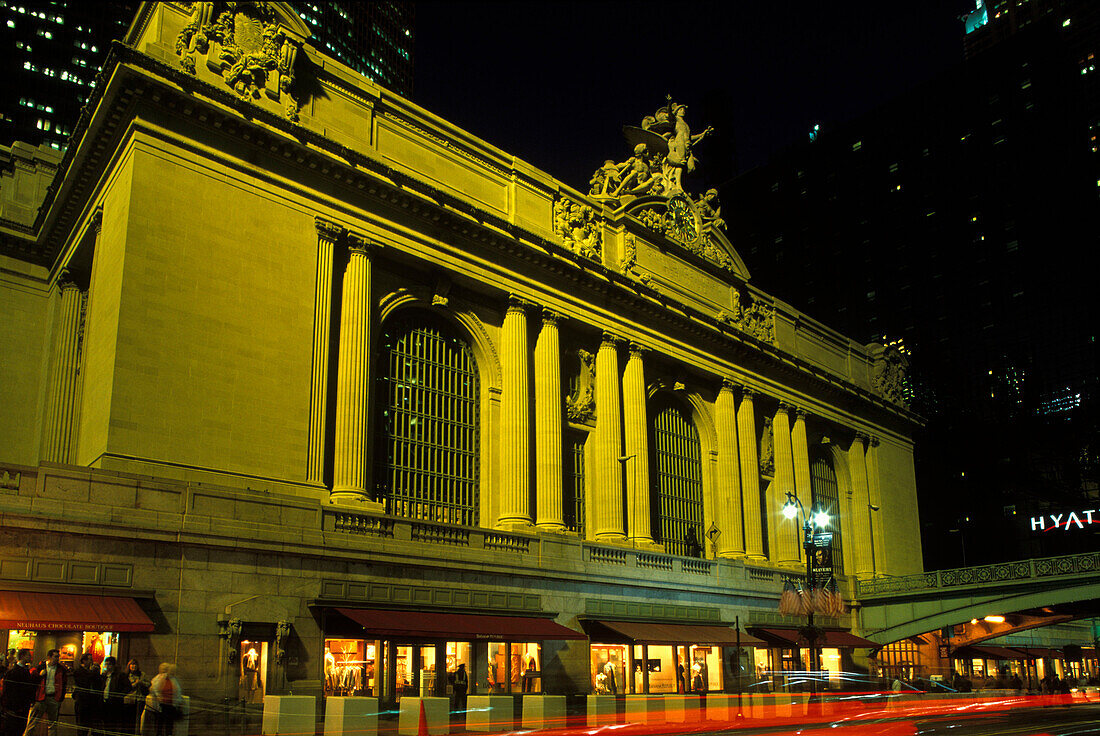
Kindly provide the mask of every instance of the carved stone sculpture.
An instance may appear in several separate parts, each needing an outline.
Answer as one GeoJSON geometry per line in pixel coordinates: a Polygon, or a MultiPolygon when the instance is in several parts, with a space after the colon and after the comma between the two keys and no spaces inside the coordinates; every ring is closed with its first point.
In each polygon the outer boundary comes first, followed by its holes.
{"type": "Polygon", "coordinates": [[[565,399],[565,406],[568,420],[575,423],[589,423],[593,421],[595,414],[595,401],[594,392],[595,378],[594,353],[581,349],[576,351],[577,367],[575,390],[565,399]]]}
{"type": "Polygon", "coordinates": [[[717,319],[738,329],[755,338],[768,343],[775,343],[775,311],[774,307],[760,300],[750,299],[747,303],[743,303],[739,290],[734,289],[732,293],[732,302],[730,310],[721,310],[717,315],[717,319]]]}
{"type": "Polygon", "coordinates": [[[769,476],[774,476],[775,469],[774,460],[774,448],[773,419],[769,416],[765,416],[763,423],[763,427],[760,444],[759,461],[759,465],[761,474],[769,476]]]}
{"type": "Polygon", "coordinates": [[[874,355],[874,360],[872,370],[872,385],[875,391],[889,401],[902,405],[906,404],[906,379],[909,363],[906,357],[897,346],[890,345],[884,347],[874,355]]]}
{"type": "Polygon", "coordinates": [[[565,245],[578,254],[598,261],[602,250],[602,229],[593,208],[565,198],[555,200],[553,214],[555,232],[563,238],[565,245]]]}

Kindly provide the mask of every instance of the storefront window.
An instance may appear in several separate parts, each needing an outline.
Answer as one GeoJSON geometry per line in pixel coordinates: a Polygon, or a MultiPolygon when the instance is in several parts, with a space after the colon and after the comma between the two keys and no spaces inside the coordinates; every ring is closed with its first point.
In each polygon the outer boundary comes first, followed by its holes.
{"type": "Polygon", "coordinates": [[[119,657],[118,646],[118,634],[113,632],[84,632],[82,639],[82,652],[92,653],[92,659],[97,665],[102,663],[105,658],[110,656],[119,657]]]}
{"type": "Polygon", "coordinates": [[[325,639],[324,696],[375,695],[376,643],[357,639],[325,639]]]}
{"type": "Polygon", "coordinates": [[[622,645],[592,644],[591,649],[591,675],[593,679],[593,690],[599,694],[616,694],[622,691],[622,686],[626,683],[627,647],[622,645]]]}
{"type": "Polygon", "coordinates": [[[238,692],[238,698],[241,703],[252,704],[262,704],[265,691],[268,653],[268,642],[244,640],[240,644],[238,692]]]}
{"type": "Polygon", "coordinates": [[[16,650],[25,649],[30,649],[34,651],[37,632],[24,630],[10,630],[9,633],[7,648],[16,650]]]}
{"type": "Polygon", "coordinates": [[[542,693],[541,678],[541,646],[535,642],[490,642],[487,647],[486,679],[490,693],[542,693]]]}
{"type": "Polygon", "coordinates": [[[722,691],[722,675],[721,648],[709,646],[691,646],[691,668],[690,683],[692,692],[722,691]]]}

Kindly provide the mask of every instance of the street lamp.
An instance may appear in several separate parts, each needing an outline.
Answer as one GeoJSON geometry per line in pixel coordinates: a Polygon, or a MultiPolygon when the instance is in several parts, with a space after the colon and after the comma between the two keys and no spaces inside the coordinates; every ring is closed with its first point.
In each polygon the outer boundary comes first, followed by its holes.
{"type": "Polygon", "coordinates": [[[875,551],[874,534],[874,525],[872,516],[872,512],[877,512],[881,509],[879,506],[868,503],[868,517],[870,534],[870,538],[872,569],[872,580],[877,576],[875,551]]]}
{"type": "MultiPolygon", "coordinates": [[[[803,545],[806,555],[806,585],[810,592],[810,601],[807,607],[807,627],[804,633],[809,644],[809,662],[808,669],[812,669],[814,673],[819,673],[821,669],[818,659],[817,632],[814,626],[813,596],[814,580],[814,554],[818,534],[814,526],[823,529],[827,527],[831,519],[827,512],[819,510],[811,517],[806,511],[800,500],[789,491],[785,493],[787,501],[782,508],[783,517],[796,521],[800,511],[802,516],[803,545]]],[[[810,704],[817,704],[817,688],[816,675],[810,675],[810,704]]]]}

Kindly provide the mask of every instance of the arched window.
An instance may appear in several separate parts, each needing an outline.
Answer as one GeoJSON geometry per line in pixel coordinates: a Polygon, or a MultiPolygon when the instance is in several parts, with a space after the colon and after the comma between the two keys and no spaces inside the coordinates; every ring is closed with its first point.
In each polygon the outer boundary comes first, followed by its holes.
{"type": "Polygon", "coordinates": [[[376,478],[387,513],[411,518],[465,525],[478,524],[478,385],[476,367],[468,345],[442,320],[426,312],[412,311],[386,323],[381,340],[376,402],[379,408],[376,478]]]}
{"type": "Polygon", "coordinates": [[[839,495],[836,475],[830,458],[823,451],[817,450],[812,458],[810,471],[811,477],[812,507],[814,511],[821,510],[827,512],[831,517],[828,529],[832,532],[833,566],[835,572],[839,573],[843,572],[843,555],[839,495]]]}
{"type": "Polygon", "coordinates": [[[653,419],[651,443],[653,458],[651,469],[653,473],[654,497],[651,505],[654,535],[668,553],[698,557],[702,555],[703,515],[701,453],[698,432],[688,416],[676,406],[666,402],[659,405],[653,419]]]}

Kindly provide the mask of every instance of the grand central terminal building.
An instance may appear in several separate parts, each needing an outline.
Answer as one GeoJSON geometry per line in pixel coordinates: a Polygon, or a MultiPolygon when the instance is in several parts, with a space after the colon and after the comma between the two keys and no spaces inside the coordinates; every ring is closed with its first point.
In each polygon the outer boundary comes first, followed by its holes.
{"type": "MultiPolygon", "coordinates": [[[[66,660],[88,651],[178,663],[184,685],[195,698],[257,702],[267,693],[379,696],[446,692],[446,673],[465,663],[475,691],[527,693],[678,692],[698,674],[710,690],[731,691],[751,679],[782,681],[782,672],[806,668],[805,616],[778,612],[783,587],[805,585],[801,520],[780,513],[788,498],[828,515],[837,595],[849,599],[853,579],[921,571],[912,436],[920,420],[904,406],[904,357],[896,347],[859,344],[752,286],[749,268],[726,237],[714,194],[690,193],[691,148],[707,134],[678,100],[640,100],[625,131],[604,131],[610,158],[581,192],[356,74],[311,45],[308,28],[281,3],[144,3],[124,42],[116,44],[65,153],[14,144],[0,173],[0,406],[0,624],[11,646],[60,647],[66,660]]],[[[858,613],[840,603],[817,615],[824,670],[865,670],[872,642],[860,637],[858,613]]]]}

